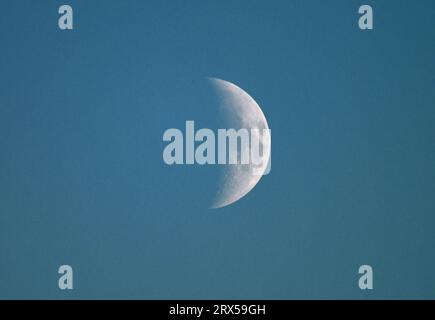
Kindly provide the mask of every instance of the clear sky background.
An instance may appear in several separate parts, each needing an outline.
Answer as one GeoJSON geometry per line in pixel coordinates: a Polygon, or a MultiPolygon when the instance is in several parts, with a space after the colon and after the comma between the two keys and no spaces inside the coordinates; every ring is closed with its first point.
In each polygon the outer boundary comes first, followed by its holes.
{"type": "Polygon", "coordinates": [[[192,299],[393,298],[435,298],[435,2],[430,0],[336,1],[258,1],[254,0],[162,1],[68,1],[74,8],[74,31],[59,31],[57,10],[63,1],[1,1],[0,34],[0,298],[72,298],[192,299]],[[212,168],[193,166],[168,167],[162,161],[162,133],[168,128],[182,128],[187,119],[207,128],[215,115],[205,77],[217,77],[235,83],[251,94],[262,108],[272,130],[272,170],[244,199],[222,210],[207,210],[207,200],[215,191],[212,168]],[[358,7],[363,4],[373,5],[375,30],[362,32],[358,27],[358,7]],[[74,268],[74,291],[59,291],[57,268],[64,263],[74,268]],[[368,264],[374,268],[374,291],[361,291],[358,287],[358,266],[368,264]]]}

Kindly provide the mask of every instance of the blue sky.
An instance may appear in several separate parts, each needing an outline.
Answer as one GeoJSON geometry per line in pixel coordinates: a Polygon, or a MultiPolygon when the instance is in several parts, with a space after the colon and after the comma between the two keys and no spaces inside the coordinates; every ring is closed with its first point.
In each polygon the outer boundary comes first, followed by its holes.
{"type": "Polygon", "coordinates": [[[60,31],[57,26],[59,1],[5,1],[1,3],[0,45],[0,298],[35,298],[229,299],[356,298],[435,298],[435,200],[435,139],[435,80],[435,3],[431,1],[225,1],[93,1],[69,1],[74,10],[74,31],[60,31]],[[186,119],[207,127],[216,117],[205,77],[216,77],[235,83],[248,92],[262,108],[272,130],[273,168],[245,198],[222,210],[207,210],[207,202],[215,190],[213,168],[193,166],[168,167],[162,161],[162,132],[171,127],[183,128],[186,119]],[[64,263],[74,267],[74,291],[59,291],[57,268],[64,263]],[[373,5],[375,30],[362,32],[357,27],[359,5],[373,5]],[[364,263],[373,266],[375,291],[362,291],[358,287],[358,267],[364,263]]]}

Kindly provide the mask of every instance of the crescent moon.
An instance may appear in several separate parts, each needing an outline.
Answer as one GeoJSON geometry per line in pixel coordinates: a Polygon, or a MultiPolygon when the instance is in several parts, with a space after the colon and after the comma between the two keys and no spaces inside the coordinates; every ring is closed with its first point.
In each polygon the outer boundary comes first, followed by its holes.
{"type": "MultiPolygon", "coordinates": [[[[209,78],[210,81],[219,98],[219,113],[224,117],[227,128],[232,128],[238,130],[243,128],[248,129],[250,133],[255,135],[263,152],[262,159],[268,160],[257,165],[251,164],[229,164],[225,165],[221,173],[219,187],[214,200],[211,206],[213,209],[225,207],[237,201],[246,195],[255,187],[270,165],[271,141],[269,126],[262,110],[253,98],[241,88],[230,82],[214,78],[209,78]],[[249,129],[258,129],[257,133],[249,129]],[[264,136],[258,137],[258,132],[264,136]]],[[[239,155],[243,152],[250,152],[250,146],[248,150],[238,150],[239,155]]]]}

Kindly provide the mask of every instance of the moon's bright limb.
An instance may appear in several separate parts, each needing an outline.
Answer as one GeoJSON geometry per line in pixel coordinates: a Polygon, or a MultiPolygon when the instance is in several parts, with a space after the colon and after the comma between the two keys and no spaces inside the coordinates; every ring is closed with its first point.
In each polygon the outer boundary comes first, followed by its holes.
{"type": "MultiPolygon", "coordinates": [[[[259,181],[266,170],[270,160],[271,144],[271,140],[269,128],[267,121],[260,107],[250,95],[237,86],[227,81],[214,78],[209,78],[219,97],[219,111],[225,118],[225,123],[228,128],[232,128],[238,130],[244,128],[252,132],[251,129],[258,129],[258,131],[254,130],[262,135],[265,128],[267,132],[265,137],[259,137],[260,147],[263,151],[263,162],[255,167],[253,164],[237,164],[225,165],[221,177],[219,188],[211,208],[219,208],[227,206],[237,201],[251,191],[259,181]]],[[[239,150],[239,152],[248,152],[251,150],[239,150]]]]}

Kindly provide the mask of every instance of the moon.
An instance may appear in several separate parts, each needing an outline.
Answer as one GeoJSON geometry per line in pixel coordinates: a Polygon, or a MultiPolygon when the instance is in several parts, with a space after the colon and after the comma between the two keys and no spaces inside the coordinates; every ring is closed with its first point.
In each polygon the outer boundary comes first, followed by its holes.
{"type": "MultiPolygon", "coordinates": [[[[219,109],[219,113],[227,130],[231,128],[238,130],[244,128],[251,132],[251,137],[253,140],[253,135],[258,139],[263,160],[260,164],[255,165],[251,162],[248,164],[225,164],[220,174],[218,189],[211,206],[212,209],[222,208],[236,202],[247,194],[255,187],[270,165],[271,139],[269,127],[266,118],[261,109],[254,99],[246,92],[242,89],[234,84],[227,81],[215,78],[208,78],[218,96],[219,109]],[[251,129],[259,129],[252,132],[251,129]],[[258,133],[262,134],[261,138],[258,133]]],[[[238,147],[239,155],[245,152],[250,152],[250,145],[245,151],[238,147]]]]}

